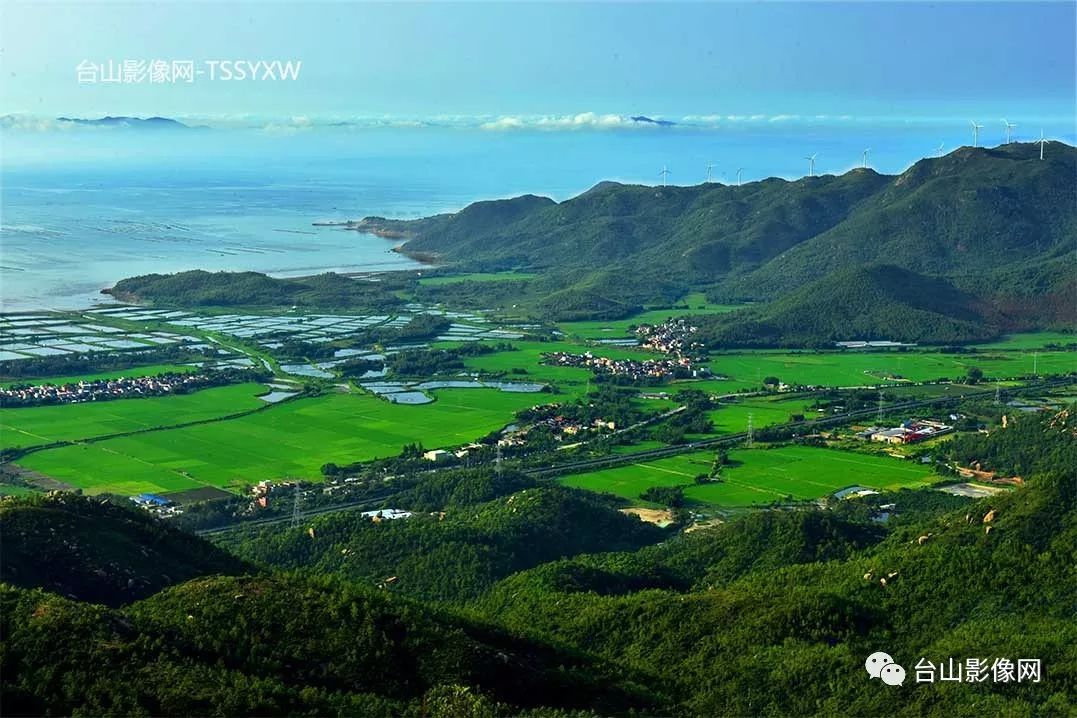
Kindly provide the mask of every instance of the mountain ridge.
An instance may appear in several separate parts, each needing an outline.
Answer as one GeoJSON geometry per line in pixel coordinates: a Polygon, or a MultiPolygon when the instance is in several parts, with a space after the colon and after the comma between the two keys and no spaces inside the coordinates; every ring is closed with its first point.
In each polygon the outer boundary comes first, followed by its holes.
{"type": "MultiPolygon", "coordinates": [[[[631,315],[642,305],[668,303],[694,290],[720,301],[773,302],[838,270],[884,264],[946,282],[983,302],[982,335],[997,325],[1010,329],[1069,319],[1065,298],[1075,291],[1072,272],[1063,271],[1077,249],[1077,148],[1051,141],[1041,162],[1038,145],[1015,143],[994,148],[960,148],[943,157],[922,159],[899,175],[882,175],[868,168],[789,181],[774,177],[740,186],[709,183],[684,187],[657,187],[603,182],[562,203],[532,195],[475,203],[458,212],[415,220],[363,219],[355,229],[392,231],[404,241],[397,251],[464,271],[519,270],[539,275],[521,288],[521,306],[531,302],[538,312],[556,319],[631,315]],[[998,307],[1014,296],[1032,297],[1032,304],[999,324],[998,307]],[[1037,292],[1021,291],[1025,282],[1039,285],[1037,292]]],[[[432,298],[453,296],[454,287],[429,291],[432,298]]]]}

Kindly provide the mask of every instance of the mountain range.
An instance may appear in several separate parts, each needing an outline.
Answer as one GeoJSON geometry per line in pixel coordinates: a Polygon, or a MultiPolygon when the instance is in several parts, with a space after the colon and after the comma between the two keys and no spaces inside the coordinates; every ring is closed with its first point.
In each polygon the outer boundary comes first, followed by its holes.
{"type": "Polygon", "coordinates": [[[992,148],[960,148],[943,157],[920,160],[900,175],[888,176],[866,169],[789,181],[773,178],[740,186],[713,183],[684,187],[657,187],[604,182],[563,203],[532,195],[473,203],[458,212],[410,221],[367,217],[350,228],[406,239],[398,251],[457,271],[524,271],[535,278],[513,282],[512,292],[492,281],[481,287],[442,286],[425,290],[429,298],[489,305],[511,300],[542,316],[562,319],[629,316],[645,305],[669,305],[689,292],[703,290],[712,301],[755,303],[752,308],[713,322],[753,322],[761,331],[743,340],[766,344],[790,326],[792,307],[825,303],[832,311],[826,327],[805,327],[815,340],[879,338],[948,342],[990,337],[1009,330],[1074,323],[1077,295],[1077,148],[1049,141],[1041,161],[1039,145],[1015,143],[992,148]],[[886,320],[897,313],[916,319],[899,323],[886,320]]]}

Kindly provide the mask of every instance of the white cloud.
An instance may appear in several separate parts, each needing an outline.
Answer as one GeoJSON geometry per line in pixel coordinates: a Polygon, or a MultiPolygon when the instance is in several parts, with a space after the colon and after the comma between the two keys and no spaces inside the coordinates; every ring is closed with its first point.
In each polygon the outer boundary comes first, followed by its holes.
{"type": "Polygon", "coordinates": [[[502,116],[494,120],[483,122],[479,125],[481,129],[498,131],[524,129],[555,130],[611,129],[654,127],[659,125],[643,122],[636,122],[627,116],[616,114],[602,114],[591,112],[586,112],[573,115],[502,116]]]}

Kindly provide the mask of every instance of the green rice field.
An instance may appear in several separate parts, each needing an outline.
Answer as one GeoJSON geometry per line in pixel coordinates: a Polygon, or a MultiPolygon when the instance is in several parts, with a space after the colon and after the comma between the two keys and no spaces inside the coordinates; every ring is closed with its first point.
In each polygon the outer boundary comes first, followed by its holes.
{"type": "Polygon", "coordinates": [[[26,448],[61,441],[81,440],[137,430],[215,418],[263,406],[264,402],[256,397],[267,389],[256,382],[209,388],[188,394],[73,404],[0,409],[0,448],[26,448]]]}
{"type": "MultiPolygon", "coordinates": [[[[999,349],[971,354],[944,354],[933,351],[884,351],[874,352],[846,351],[798,352],[767,350],[733,352],[714,355],[707,364],[716,375],[725,378],[676,383],[663,389],[669,391],[688,386],[715,393],[722,394],[760,387],[764,377],[775,376],[786,383],[835,387],[850,387],[930,381],[945,377],[959,381],[971,366],[980,368],[987,377],[1007,378],[1031,375],[1035,369],[1039,375],[1059,374],[1077,371],[1077,351],[1043,350],[1035,358],[1031,350],[999,349]]],[[[565,340],[557,342],[516,341],[517,351],[502,352],[466,359],[468,369],[490,372],[507,372],[523,367],[530,379],[552,383],[567,389],[583,388],[592,374],[581,368],[544,366],[541,362],[542,352],[561,351],[579,353],[589,351],[597,355],[618,358],[654,359],[660,355],[631,347],[587,344],[565,340]]],[[[582,335],[595,332],[585,329],[575,333],[582,335]]],[[[611,324],[578,322],[573,325],[596,324],[611,324]]]]}
{"type": "Polygon", "coordinates": [[[750,414],[754,428],[790,422],[792,414],[803,414],[807,419],[816,416],[815,411],[809,408],[813,400],[799,397],[778,396],[768,396],[747,397],[707,412],[717,433],[738,433],[746,430],[750,414]]]}
{"type": "Polygon", "coordinates": [[[512,375],[511,379],[553,383],[569,394],[583,393],[594,374],[586,368],[552,366],[544,364],[542,354],[548,352],[583,353],[589,351],[597,355],[615,358],[653,359],[657,355],[629,347],[607,346],[598,347],[569,342],[516,341],[512,344],[518,349],[467,358],[464,363],[469,370],[493,373],[510,372],[515,368],[525,368],[526,375],[512,375]]]}
{"type": "Polygon", "coordinates": [[[651,486],[683,486],[689,502],[731,508],[764,505],[789,499],[806,500],[824,497],[846,487],[857,485],[877,489],[891,489],[929,485],[937,479],[929,467],[889,457],[866,455],[815,447],[787,446],[771,449],[731,450],[729,456],[734,465],[722,469],[722,483],[694,484],[694,476],[708,473],[714,456],[710,451],[686,454],[633,465],[617,467],[564,477],[560,481],[565,485],[594,491],[611,493],[641,504],[640,494],[651,486]]]}
{"type": "MultiPolygon", "coordinates": [[[[1031,352],[1007,351],[973,354],[943,354],[935,352],[808,352],[800,353],[759,351],[716,355],[708,364],[714,373],[728,378],[724,381],[713,381],[711,391],[734,391],[739,388],[758,387],[764,377],[775,376],[787,383],[843,387],[873,385],[894,381],[888,377],[901,377],[910,381],[928,381],[943,377],[961,379],[972,366],[980,368],[987,377],[1005,378],[1033,374],[1034,358],[1031,352]]],[[[1034,361],[1039,375],[1077,371],[1077,351],[1042,351],[1034,361]]]]}
{"type": "Polygon", "coordinates": [[[998,341],[980,345],[981,348],[1002,349],[1036,349],[1041,348],[1049,344],[1066,345],[1077,343],[1077,333],[1042,331],[1044,332],[1020,333],[1007,336],[998,341]]]}
{"type": "Polygon", "coordinates": [[[327,462],[346,463],[396,455],[406,443],[421,442],[426,449],[467,443],[511,422],[514,411],[540,402],[543,395],[502,392],[491,389],[446,389],[435,392],[436,402],[423,405],[398,405],[364,394],[337,394],[288,402],[265,411],[234,419],[178,429],[171,429],[36,452],[19,461],[24,466],[92,493],[111,492],[130,495],[146,491],[177,491],[206,485],[233,489],[265,479],[297,478],[320,479],[320,467],[327,462]]]}

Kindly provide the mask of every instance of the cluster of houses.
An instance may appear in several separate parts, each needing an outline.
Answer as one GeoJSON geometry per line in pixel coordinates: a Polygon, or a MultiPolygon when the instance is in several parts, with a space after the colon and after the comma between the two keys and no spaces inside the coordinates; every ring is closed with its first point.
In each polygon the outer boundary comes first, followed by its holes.
{"type": "Polygon", "coordinates": [[[949,433],[955,429],[951,426],[934,420],[909,420],[896,427],[889,428],[877,427],[869,427],[856,435],[862,439],[891,444],[912,444],[949,433]]]}
{"type": "Polygon", "coordinates": [[[474,453],[480,452],[485,448],[482,444],[476,443],[472,443],[452,451],[443,449],[428,450],[423,453],[423,459],[432,463],[440,465],[452,463],[465,460],[474,453]]]}
{"type": "Polygon", "coordinates": [[[596,373],[627,377],[635,381],[648,380],[663,380],[671,378],[693,378],[710,375],[708,368],[695,367],[687,357],[654,360],[620,359],[595,356],[590,352],[579,354],[563,352],[551,352],[543,354],[545,362],[552,365],[588,368],[596,373]]]}
{"type": "Polygon", "coordinates": [[[703,344],[694,340],[694,336],[698,331],[698,327],[690,325],[685,318],[671,318],[661,324],[656,325],[644,324],[639,326],[635,331],[642,347],[662,353],[678,356],[685,356],[702,348],[703,344]]]}
{"type": "Polygon", "coordinates": [[[49,384],[0,388],[0,405],[4,407],[88,402],[123,398],[153,396],[175,393],[179,389],[189,389],[206,383],[209,379],[205,374],[170,374],[148,377],[85,380],[58,386],[49,384]]]}
{"type": "Polygon", "coordinates": [[[530,428],[543,427],[548,427],[555,436],[575,436],[589,431],[600,432],[616,430],[615,422],[599,418],[594,419],[590,424],[585,424],[559,414],[544,418],[533,424],[530,428]]]}
{"type": "Polygon", "coordinates": [[[140,507],[162,518],[180,514],[183,511],[174,502],[160,495],[151,493],[144,493],[130,497],[130,500],[140,507]]]}

